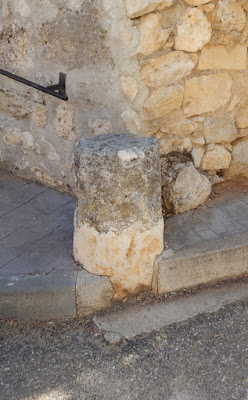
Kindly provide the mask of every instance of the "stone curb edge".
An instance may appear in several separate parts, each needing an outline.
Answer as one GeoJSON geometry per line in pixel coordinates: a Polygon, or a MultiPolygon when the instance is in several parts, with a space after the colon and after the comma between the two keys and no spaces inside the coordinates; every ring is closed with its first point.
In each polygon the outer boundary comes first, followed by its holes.
{"type": "Polygon", "coordinates": [[[83,270],[46,275],[18,276],[4,277],[0,278],[0,319],[15,319],[23,321],[36,320],[70,319],[79,316],[84,316],[103,308],[109,306],[113,295],[113,290],[108,278],[93,275],[83,270]]]}
{"type": "Polygon", "coordinates": [[[248,232],[243,233],[239,233],[227,238],[209,241],[200,246],[189,248],[182,251],[173,252],[169,252],[167,257],[165,252],[157,259],[156,266],[156,279],[153,285],[153,290],[159,294],[167,293],[184,289],[196,287],[202,284],[212,284],[217,282],[240,277],[248,275],[248,232]]]}

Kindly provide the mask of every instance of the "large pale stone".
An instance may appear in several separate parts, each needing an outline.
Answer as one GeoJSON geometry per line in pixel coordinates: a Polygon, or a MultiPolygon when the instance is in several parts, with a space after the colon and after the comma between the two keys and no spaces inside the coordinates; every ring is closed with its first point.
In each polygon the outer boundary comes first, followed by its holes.
{"type": "Polygon", "coordinates": [[[237,127],[242,129],[247,128],[248,128],[248,106],[243,106],[238,109],[236,115],[235,120],[237,127]]]}
{"type": "Polygon", "coordinates": [[[160,153],[162,156],[174,152],[183,152],[181,153],[187,152],[187,153],[191,151],[192,149],[192,143],[190,139],[190,138],[178,135],[171,134],[167,134],[160,137],[159,141],[160,145],[160,153]]]}
{"type": "Polygon", "coordinates": [[[246,22],[246,14],[241,5],[239,0],[221,0],[217,2],[217,7],[209,14],[209,18],[213,25],[214,29],[227,32],[235,31],[240,32],[244,29],[246,22]]]}
{"type": "Polygon", "coordinates": [[[161,179],[159,149],[157,141],[153,138],[135,138],[129,135],[103,135],[81,141],[77,148],[75,159],[78,204],[75,212],[74,249],[74,258],[83,265],[85,269],[94,274],[108,276],[113,284],[115,296],[120,298],[130,294],[134,294],[151,287],[155,257],[163,251],[163,223],[161,207],[161,179]]]}
{"type": "Polygon", "coordinates": [[[74,127],[75,129],[74,115],[74,111],[70,109],[65,106],[60,106],[57,111],[57,118],[55,124],[57,135],[65,139],[73,141],[75,140],[74,127]]]}
{"type": "Polygon", "coordinates": [[[188,5],[195,6],[197,6],[209,3],[212,0],[184,0],[184,3],[188,5]]]}
{"type": "Polygon", "coordinates": [[[0,111],[4,114],[20,119],[27,117],[31,112],[30,96],[29,95],[25,96],[18,93],[13,93],[12,91],[3,89],[4,88],[0,88],[0,99],[1,97],[0,106],[0,111]]]}
{"type": "Polygon", "coordinates": [[[233,83],[232,78],[226,73],[218,73],[210,75],[205,75],[188,79],[185,84],[184,99],[184,105],[183,103],[184,112],[188,117],[214,111],[219,109],[225,105],[229,101],[231,97],[231,90],[233,83]]]}
{"type": "Polygon", "coordinates": [[[141,77],[145,83],[149,88],[158,88],[161,86],[166,86],[176,82],[182,79],[190,74],[194,68],[195,64],[191,59],[189,55],[181,51],[174,51],[157,58],[149,59],[148,63],[143,67],[141,69],[141,77]]]}
{"type": "Polygon", "coordinates": [[[173,3],[173,0],[126,0],[127,12],[128,17],[131,18],[135,18],[140,16],[151,12],[158,9],[162,9],[166,7],[170,7],[173,3]]]}
{"type": "Polygon", "coordinates": [[[136,135],[140,132],[141,128],[141,125],[137,114],[134,110],[130,109],[126,109],[121,115],[126,127],[127,131],[132,134],[135,135],[136,135]]]}
{"type": "Polygon", "coordinates": [[[243,177],[248,178],[248,137],[244,137],[238,140],[237,140],[233,146],[232,155],[232,160],[229,168],[225,173],[225,178],[228,179],[235,179],[239,177],[243,177]]]}
{"type": "Polygon", "coordinates": [[[162,159],[162,172],[165,185],[163,186],[162,193],[165,206],[167,211],[176,213],[176,214],[188,211],[197,207],[205,202],[211,192],[211,184],[205,176],[196,170],[192,163],[193,162],[181,163],[175,165],[171,165],[172,163],[170,159],[169,163],[166,159],[165,164],[162,159]]]}
{"type": "Polygon", "coordinates": [[[156,51],[162,48],[166,42],[170,34],[171,30],[169,29],[163,30],[160,20],[161,20],[161,16],[157,14],[149,14],[141,17],[141,23],[139,27],[140,35],[140,41],[139,45],[137,49],[137,53],[140,53],[147,56],[152,54],[156,51]]]}
{"type": "Polygon", "coordinates": [[[162,127],[161,131],[164,131],[169,133],[170,134],[185,136],[189,136],[194,132],[197,130],[198,126],[197,122],[190,120],[185,119],[177,122],[172,123],[167,129],[165,126],[164,130],[162,127]]]}
{"type": "Polygon", "coordinates": [[[198,9],[188,7],[184,13],[181,20],[177,26],[177,32],[175,40],[175,48],[178,50],[183,50],[191,52],[195,52],[203,48],[210,40],[212,32],[211,28],[211,24],[202,12],[198,9]]]}
{"type": "Polygon", "coordinates": [[[200,55],[198,64],[197,69],[200,70],[233,70],[242,71],[246,69],[247,59],[247,46],[237,44],[233,49],[227,50],[225,46],[221,45],[214,46],[212,45],[205,46],[202,50],[200,55]]]}
{"type": "Polygon", "coordinates": [[[137,82],[133,77],[129,76],[122,76],[121,79],[121,87],[124,94],[131,102],[134,100],[138,92],[138,86],[137,82]]]}
{"type": "Polygon", "coordinates": [[[237,129],[233,120],[226,115],[221,118],[217,118],[213,117],[205,119],[203,125],[205,139],[206,143],[230,143],[234,141],[234,140],[238,138],[238,133],[237,129]]]}
{"type": "Polygon", "coordinates": [[[194,163],[195,167],[198,168],[200,167],[201,161],[203,156],[205,152],[204,147],[197,147],[193,149],[191,153],[194,163]]]}
{"type": "Polygon", "coordinates": [[[36,104],[33,109],[33,115],[36,127],[45,127],[47,123],[47,114],[48,110],[47,110],[46,106],[45,106],[41,104],[36,104]]]}
{"type": "Polygon", "coordinates": [[[231,161],[231,154],[225,147],[218,145],[216,145],[213,150],[209,151],[206,152],[202,158],[201,165],[201,169],[206,170],[211,170],[209,171],[216,170],[228,169],[231,161]]]}
{"type": "Polygon", "coordinates": [[[157,90],[152,92],[146,101],[144,105],[144,112],[146,120],[152,120],[156,118],[163,118],[167,114],[168,114],[174,110],[178,109],[182,106],[184,89],[182,85],[171,85],[167,87],[162,87],[157,90]]]}
{"type": "Polygon", "coordinates": [[[6,134],[3,138],[5,143],[10,146],[15,147],[19,145],[26,149],[33,149],[34,147],[34,140],[33,135],[29,132],[25,131],[25,133],[18,129],[9,129],[6,134]]]}

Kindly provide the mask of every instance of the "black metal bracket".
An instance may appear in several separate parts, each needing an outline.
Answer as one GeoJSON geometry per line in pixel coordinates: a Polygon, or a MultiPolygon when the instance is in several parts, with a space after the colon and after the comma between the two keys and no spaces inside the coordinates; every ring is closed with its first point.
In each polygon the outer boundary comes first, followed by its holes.
{"type": "Polygon", "coordinates": [[[46,87],[40,85],[21,77],[4,70],[0,69],[0,74],[1,74],[15,80],[33,88],[53,96],[65,101],[69,100],[68,99],[66,95],[66,74],[60,72],[59,75],[59,83],[55,85],[51,85],[46,87]]]}

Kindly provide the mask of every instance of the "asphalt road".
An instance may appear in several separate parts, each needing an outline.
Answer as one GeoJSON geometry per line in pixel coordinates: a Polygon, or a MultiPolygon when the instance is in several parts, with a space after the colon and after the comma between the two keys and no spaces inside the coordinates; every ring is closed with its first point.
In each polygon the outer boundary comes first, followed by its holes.
{"type": "Polygon", "coordinates": [[[113,400],[141,399],[146,400],[229,400],[233,399],[242,400],[248,399],[248,300],[227,306],[216,314],[200,315],[195,318],[131,340],[114,345],[107,344],[89,319],[87,323],[83,320],[64,323],[52,323],[34,326],[19,325],[12,321],[2,322],[0,329],[0,400],[79,400],[83,399],[96,400],[100,399],[113,400]]]}

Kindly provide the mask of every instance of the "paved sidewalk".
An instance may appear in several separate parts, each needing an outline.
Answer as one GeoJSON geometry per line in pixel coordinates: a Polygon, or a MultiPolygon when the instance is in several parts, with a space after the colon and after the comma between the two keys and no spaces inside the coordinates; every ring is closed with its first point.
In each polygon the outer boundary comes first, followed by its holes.
{"type": "Polygon", "coordinates": [[[165,223],[165,239],[168,245],[175,251],[192,247],[196,247],[205,242],[222,238],[227,238],[238,233],[248,232],[248,192],[244,189],[235,190],[230,182],[230,187],[227,183],[224,191],[217,192],[217,197],[210,199],[196,210],[190,211],[176,216],[172,216],[167,219],[165,223]]]}
{"type": "Polygon", "coordinates": [[[55,273],[62,271],[71,271],[76,269],[72,256],[73,215],[75,206],[75,200],[71,197],[33,183],[29,183],[15,177],[10,174],[0,171],[0,276],[4,277],[20,275],[29,275],[55,273]]]}

